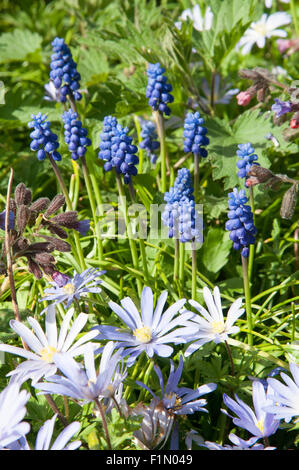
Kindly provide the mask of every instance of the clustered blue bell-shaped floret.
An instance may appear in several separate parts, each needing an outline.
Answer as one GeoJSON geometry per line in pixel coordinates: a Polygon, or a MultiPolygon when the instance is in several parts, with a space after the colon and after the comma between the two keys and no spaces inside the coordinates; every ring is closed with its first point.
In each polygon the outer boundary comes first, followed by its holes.
{"type": "MultiPolygon", "coordinates": [[[[255,151],[253,147],[250,143],[245,143],[247,144],[240,144],[238,145],[237,156],[240,158],[237,162],[237,167],[239,170],[237,173],[238,177],[243,178],[247,178],[248,173],[253,165],[259,165],[257,162],[258,156],[254,153],[255,151]]],[[[245,181],[245,185],[247,188],[246,179],[245,181]]]]}
{"type": "Polygon", "coordinates": [[[155,124],[151,121],[143,121],[142,126],[141,132],[140,134],[142,139],[140,143],[139,144],[140,148],[146,150],[147,154],[147,155],[150,159],[151,163],[154,164],[156,163],[158,157],[157,156],[154,152],[160,147],[160,143],[156,140],[157,136],[155,124]]]}
{"type": "Polygon", "coordinates": [[[179,170],[173,186],[168,192],[165,192],[164,199],[167,203],[181,202],[184,198],[189,200],[194,199],[192,181],[191,175],[189,169],[183,168],[179,170]]]}
{"type": "Polygon", "coordinates": [[[28,127],[34,129],[30,134],[32,141],[30,145],[31,150],[37,151],[37,157],[40,161],[45,159],[47,153],[49,153],[55,161],[61,161],[61,156],[57,150],[59,146],[58,139],[57,135],[52,132],[50,128],[50,122],[47,121],[47,114],[38,113],[37,115],[31,115],[32,121],[28,123],[28,127]]]}
{"type": "Polygon", "coordinates": [[[51,43],[53,48],[54,54],[52,53],[50,67],[51,69],[50,74],[50,78],[53,82],[55,88],[60,90],[60,101],[65,103],[67,95],[72,95],[77,102],[83,97],[79,91],[80,86],[79,82],[81,77],[77,70],[77,66],[72,57],[71,51],[65,42],[63,38],[56,37],[51,43]]]}
{"type": "Polygon", "coordinates": [[[233,242],[233,248],[236,250],[241,250],[241,255],[247,258],[249,255],[249,245],[255,243],[257,231],[253,221],[253,216],[250,205],[245,204],[249,201],[245,194],[245,190],[243,189],[239,190],[235,187],[232,192],[228,194],[229,198],[228,204],[229,208],[228,216],[229,220],[227,221],[225,226],[226,230],[230,231],[229,237],[233,242]]]}
{"type": "Polygon", "coordinates": [[[105,161],[104,168],[105,171],[111,171],[114,167],[118,174],[124,174],[124,183],[129,184],[131,180],[131,176],[136,176],[137,170],[136,166],[139,162],[138,156],[136,154],[139,148],[132,144],[132,138],[127,135],[129,130],[128,127],[123,128],[113,116],[106,116],[104,119],[102,132],[100,135],[101,140],[99,145],[100,151],[98,155],[99,158],[105,161]]]}
{"type": "Polygon", "coordinates": [[[172,90],[172,84],[167,83],[168,79],[164,74],[165,70],[159,63],[153,64],[149,63],[147,70],[148,82],[146,89],[146,96],[149,100],[149,105],[156,111],[160,111],[161,114],[170,115],[171,111],[167,105],[168,103],[172,103],[174,99],[170,93],[172,90]]]}
{"type": "Polygon", "coordinates": [[[205,120],[201,117],[199,112],[193,113],[188,113],[185,119],[184,124],[184,152],[191,152],[194,154],[198,154],[202,157],[207,157],[208,153],[206,149],[202,147],[209,144],[209,140],[207,136],[207,128],[203,125],[205,120]]]}
{"type": "Polygon", "coordinates": [[[178,175],[172,188],[164,194],[164,199],[167,203],[163,212],[162,213],[162,221],[169,229],[168,234],[169,238],[178,238],[183,243],[193,241],[202,242],[203,227],[203,223],[201,215],[196,210],[193,192],[192,181],[190,173],[186,168],[183,168],[178,171],[178,175]]]}
{"type": "Polygon", "coordinates": [[[74,160],[84,156],[87,150],[87,146],[91,146],[91,141],[87,136],[88,132],[87,129],[83,128],[81,122],[78,117],[77,113],[71,110],[63,112],[62,119],[64,123],[64,130],[65,142],[68,146],[69,150],[71,153],[71,158],[74,160]]]}

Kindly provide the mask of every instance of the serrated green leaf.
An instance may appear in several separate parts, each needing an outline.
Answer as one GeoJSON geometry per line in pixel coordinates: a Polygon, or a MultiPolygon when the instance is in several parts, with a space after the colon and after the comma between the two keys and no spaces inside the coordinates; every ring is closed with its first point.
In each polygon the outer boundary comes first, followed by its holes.
{"type": "Polygon", "coordinates": [[[11,61],[17,61],[24,60],[29,54],[33,54],[36,50],[41,48],[42,38],[38,33],[34,33],[28,30],[15,29],[14,31],[10,32],[3,33],[0,38],[0,63],[3,63],[11,61]]]}

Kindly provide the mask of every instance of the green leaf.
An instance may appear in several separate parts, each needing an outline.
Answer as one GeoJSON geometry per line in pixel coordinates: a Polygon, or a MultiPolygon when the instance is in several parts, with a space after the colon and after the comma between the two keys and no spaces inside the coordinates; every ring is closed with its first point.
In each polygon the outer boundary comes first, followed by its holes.
{"type": "Polygon", "coordinates": [[[208,234],[204,241],[202,248],[202,255],[201,260],[207,270],[212,273],[217,273],[227,263],[230,251],[232,244],[228,237],[228,233],[219,228],[212,228],[208,230],[208,234]]]}
{"type": "Polygon", "coordinates": [[[34,33],[28,30],[15,29],[13,32],[7,32],[2,34],[0,38],[0,63],[3,63],[11,61],[21,61],[25,59],[29,54],[33,54],[37,49],[41,49],[42,37],[38,33],[34,33]]]}
{"type": "Polygon", "coordinates": [[[237,176],[237,169],[236,164],[238,160],[236,153],[238,144],[243,144],[249,142],[252,144],[258,156],[258,161],[262,167],[270,168],[270,161],[267,156],[265,150],[269,144],[266,138],[267,134],[271,133],[275,136],[279,143],[280,147],[289,152],[296,152],[296,145],[286,142],[283,137],[283,131],[286,126],[274,126],[272,119],[260,113],[258,109],[252,111],[249,109],[241,114],[237,119],[232,126],[218,118],[206,117],[206,124],[210,140],[209,149],[209,153],[214,166],[213,175],[215,179],[219,179],[224,178],[224,189],[229,189],[239,184],[240,180],[237,176]]]}

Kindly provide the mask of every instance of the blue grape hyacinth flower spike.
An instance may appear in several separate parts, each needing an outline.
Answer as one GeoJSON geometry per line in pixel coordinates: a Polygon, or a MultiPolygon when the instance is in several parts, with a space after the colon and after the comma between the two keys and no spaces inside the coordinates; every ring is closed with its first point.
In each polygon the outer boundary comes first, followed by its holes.
{"type": "Polygon", "coordinates": [[[206,149],[202,147],[209,144],[209,140],[207,136],[207,129],[204,125],[204,120],[201,116],[199,112],[193,113],[188,113],[185,119],[184,124],[184,152],[191,152],[194,154],[198,154],[202,157],[207,157],[208,153],[206,149]]]}
{"type": "Polygon", "coordinates": [[[156,140],[157,138],[156,128],[155,124],[151,121],[142,121],[141,126],[142,126],[141,135],[142,139],[138,146],[146,151],[148,157],[149,157],[152,164],[155,164],[158,157],[154,152],[160,148],[160,143],[156,140]]]}
{"type": "MultiPolygon", "coordinates": [[[[259,165],[259,163],[257,163],[258,157],[255,153],[255,151],[251,143],[245,143],[247,144],[242,144],[238,145],[238,149],[236,153],[239,158],[237,162],[237,167],[239,170],[237,174],[239,178],[246,178],[248,174],[248,173],[253,165],[259,165]]],[[[245,182],[245,187],[247,187],[246,180],[245,182]]]]}
{"type": "Polygon", "coordinates": [[[228,203],[229,209],[228,216],[229,220],[227,221],[225,226],[226,230],[230,231],[229,237],[233,242],[233,248],[236,250],[241,250],[241,255],[247,258],[249,255],[249,245],[255,243],[257,231],[253,221],[253,214],[249,205],[247,205],[248,199],[245,195],[245,190],[243,189],[239,191],[234,187],[233,192],[229,193],[229,199],[228,203]]]}
{"type": "Polygon", "coordinates": [[[52,132],[50,128],[50,122],[47,121],[47,115],[40,112],[37,115],[31,114],[32,121],[28,123],[28,127],[34,129],[30,134],[32,141],[30,145],[31,150],[37,151],[37,158],[41,161],[45,159],[47,153],[56,161],[61,161],[61,156],[57,149],[59,146],[58,139],[57,135],[52,132]]]}
{"type": "Polygon", "coordinates": [[[172,84],[167,83],[168,79],[164,74],[166,69],[162,67],[160,63],[156,63],[154,64],[150,63],[147,70],[148,82],[146,89],[146,96],[149,100],[149,104],[154,111],[159,111],[163,115],[169,116],[171,114],[171,110],[168,106],[168,104],[173,102],[174,98],[170,93],[172,90],[172,84]]]}
{"type": "Polygon", "coordinates": [[[131,176],[136,176],[137,172],[136,166],[139,162],[139,158],[136,154],[138,148],[132,144],[132,137],[128,136],[127,134],[129,130],[128,127],[123,128],[114,117],[110,116],[104,117],[102,133],[100,135],[101,140],[99,146],[100,150],[98,154],[99,158],[105,161],[104,168],[105,171],[111,171],[114,167],[118,175],[119,174],[124,174],[124,183],[129,184],[131,180],[131,176]]]}
{"type": "Polygon", "coordinates": [[[86,129],[82,127],[82,122],[80,121],[77,113],[70,110],[63,113],[62,118],[64,125],[64,129],[65,141],[68,146],[71,156],[73,160],[77,160],[79,157],[83,157],[85,154],[87,149],[86,147],[91,145],[91,141],[87,136],[88,133],[86,129]]]}
{"type": "Polygon", "coordinates": [[[68,95],[72,97],[76,101],[81,100],[82,96],[79,90],[80,86],[79,82],[81,77],[77,70],[77,66],[73,59],[70,49],[66,44],[63,38],[56,37],[51,44],[54,52],[51,57],[50,69],[51,67],[50,77],[56,89],[59,90],[59,99],[61,102],[65,102],[68,95]]]}

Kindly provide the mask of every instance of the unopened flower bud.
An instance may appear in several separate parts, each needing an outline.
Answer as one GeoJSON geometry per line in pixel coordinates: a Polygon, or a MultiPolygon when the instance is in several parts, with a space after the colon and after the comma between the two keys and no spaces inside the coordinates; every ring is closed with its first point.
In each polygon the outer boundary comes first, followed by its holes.
{"type": "Polygon", "coordinates": [[[65,203],[65,197],[61,194],[57,194],[50,203],[47,210],[44,215],[46,216],[44,217],[48,217],[54,213],[56,213],[65,203]]]}
{"type": "Polygon", "coordinates": [[[281,217],[288,220],[291,219],[294,213],[295,208],[297,199],[297,184],[293,184],[286,192],[284,195],[281,206],[280,213],[281,217]]]}
{"type": "Polygon", "coordinates": [[[246,91],[245,92],[241,92],[237,95],[236,96],[238,104],[238,105],[243,106],[245,106],[249,104],[252,98],[252,95],[246,91]]]}

